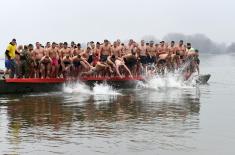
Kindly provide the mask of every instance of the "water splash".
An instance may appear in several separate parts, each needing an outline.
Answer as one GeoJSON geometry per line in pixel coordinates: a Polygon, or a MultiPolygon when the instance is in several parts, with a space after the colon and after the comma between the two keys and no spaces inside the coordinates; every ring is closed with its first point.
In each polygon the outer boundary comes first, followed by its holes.
{"type": "Polygon", "coordinates": [[[71,83],[64,86],[64,92],[67,93],[77,93],[93,95],[120,95],[120,93],[111,86],[106,83],[100,83],[102,84],[95,83],[94,87],[92,88],[91,88],[85,84],[81,82],[77,82],[75,83],[71,83]]]}
{"type": "Polygon", "coordinates": [[[196,83],[194,79],[186,81],[185,82],[183,78],[180,74],[172,73],[168,73],[163,76],[155,75],[149,78],[148,79],[147,77],[145,82],[138,82],[137,86],[137,90],[139,88],[144,88],[148,89],[159,90],[173,88],[179,89],[184,88],[190,88],[194,87],[196,83]]]}

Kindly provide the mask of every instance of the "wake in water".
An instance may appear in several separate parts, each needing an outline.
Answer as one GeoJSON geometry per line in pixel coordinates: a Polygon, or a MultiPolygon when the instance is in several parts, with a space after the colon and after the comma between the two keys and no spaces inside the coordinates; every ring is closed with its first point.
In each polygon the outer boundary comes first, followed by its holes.
{"type": "Polygon", "coordinates": [[[65,85],[63,90],[64,90],[65,93],[78,93],[82,94],[97,95],[120,95],[120,93],[111,86],[106,83],[97,84],[97,83],[95,84],[93,88],[91,88],[85,84],[80,82],[76,82],[78,83],[73,84],[75,83],[65,85]]]}

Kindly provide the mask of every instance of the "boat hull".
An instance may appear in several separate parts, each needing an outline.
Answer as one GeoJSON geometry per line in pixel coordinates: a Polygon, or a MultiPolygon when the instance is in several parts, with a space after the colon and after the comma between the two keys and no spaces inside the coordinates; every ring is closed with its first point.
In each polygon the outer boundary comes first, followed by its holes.
{"type": "Polygon", "coordinates": [[[114,77],[116,78],[84,78],[75,80],[56,79],[12,79],[0,80],[0,94],[21,93],[43,92],[50,92],[63,91],[64,86],[72,84],[74,85],[78,82],[82,82],[91,87],[93,87],[96,83],[100,84],[101,83],[106,83],[111,86],[115,88],[135,88],[138,81],[143,81],[143,78],[138,77],[131,79],[133,78],[120,78],[114,77]]]}

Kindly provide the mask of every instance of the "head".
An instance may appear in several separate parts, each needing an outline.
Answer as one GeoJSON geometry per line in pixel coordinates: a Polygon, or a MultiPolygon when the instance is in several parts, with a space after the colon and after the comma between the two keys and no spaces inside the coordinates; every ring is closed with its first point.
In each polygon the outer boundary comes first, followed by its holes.
{"type": "Polygon", "coordinates": [[[67,48],[68,47],[68,43],[66,42],[64,42],[63,45],[64,48],[67,48]]]}
{"type": "Polygon", "coordinates": [[[154,41],[150,41],[150,46],[153,47],[154,43],[154,41]]]}
{"type": "Polygon", "coordinates": [[[187,47],[187,49],[191,49],[191,43],[187,43],[186,49],[187,47]]]}
{"type": "Polygon", "coordinates": [[[92,41],[91,40],[90,45],[93,50],[95,48],[95,44],[94,41],[92,41]]]}
{"type": "Polygon", "coordinates": [[[162,46],[164,46],[165,42],[163,41],[161,41],[160,44],[162,46]]]}
{"type": "Polygon", "coordinates": [[[36,42],[36,47],[38,50],[41,46],[42,45],[38,42],[36,42]]]}
{"type": "Polygon", "coordinates": [[[55,48],[56,47],[56,43],[54,41],[52,44],[52,48],[55,48]]]}
{"type": "Polygon", "coordinates": [[[113,43],[114,48],[115,47],[117,47],[117,42],[115,40],[113,43]]]}
{"type": "Polygon", "coordinates": [[[117,41],[117,45],[118,47],[121,43],[121,40],[120,39],[117,39],[116,43],[117,41]]]}
{"type": "Polygon", "coordinates": [[[46,43],[46,48],[50,48],[51,47],[51,43],[49,42],[46,43]]]}
{"type": "Polygon", "coordinates": [[[16,45],[17,44],[16,39],[12,39],[11,44],[16,45]]]}
{"type": "Polygon", "coordinates": [[[33,48],[33,44],[29,44],[28,47],[29,50],[32,51],[34,47],[33,48]]]}
{"type": "Polygon", "coordinates": [[[110,43],[109,42],[106,38],[104,41],[104,45],[106,46],[110,43]]]}
{"type": "Polygon", "coordinates": [[[74,47],[75,46],[75,42],[73,40],[71,43],[71,47],[74,47]]]}
{"type": "Polygon", "coordinates": [[[60,41],[59,46],[60,49],[63,48],[63,42],[62,44],[60,41]]]}
{"type": "Polygon", "coordinates": [[[181,47],[184,43],[184,41],[182,40],[181,41],[180,39],[179,44],[181,47]]]}
{"type": "Polygon", "coordinates": [[[77,45],[78,50],[79,49],[81,49],[81,44],[79,42],[77,45]]]}
{"type": "Polygon", "coordinates": [[[90,52],[91,51],[91,47],[89,46],[88,45],[86,52],[90,52]]]}
{"type": "Polygon", "coordinates": [[[100,42],[97,42],[96,44],[96,48],[100,48],[100,42]]]}
{"type": "Polygon", "coordinates": [[[132,45],[134,41],[133,39],[130,39],[128,45],[132,45]]]}
{"type": "Polygon", "coordinates": [[[145,45],[145,41],[143,40],[141,40],[141,46],[144,46],[145,45]]]}
{"type": "Polygon", "coordinates": [[[28,48],[28,46],[26,45],[24,45],[24,50],[27,50],[28,48]]]}
{"type": "Polygon", "coordinates": [[[175,42],[173,41],[171,41],[171,46],[172,48],[175,44],[175,42]]]}

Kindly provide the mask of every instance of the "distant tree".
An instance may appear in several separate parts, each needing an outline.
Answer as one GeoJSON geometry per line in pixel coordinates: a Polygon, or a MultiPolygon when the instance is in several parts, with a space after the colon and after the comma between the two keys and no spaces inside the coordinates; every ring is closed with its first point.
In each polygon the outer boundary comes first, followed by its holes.
{"type": "Polygon", "coordinates": [[[154,36],[152,35],[146,35],[142,37],[141,40],[145,40],[145,42],[155,41],[153,42],[158,43],[161,41],[154,36]]]}
{"type": "Polygon", "coordinates": [[[235,53],[235,42],[232,43],[227,47],[226,52],[229,53],[235,53]]]}

